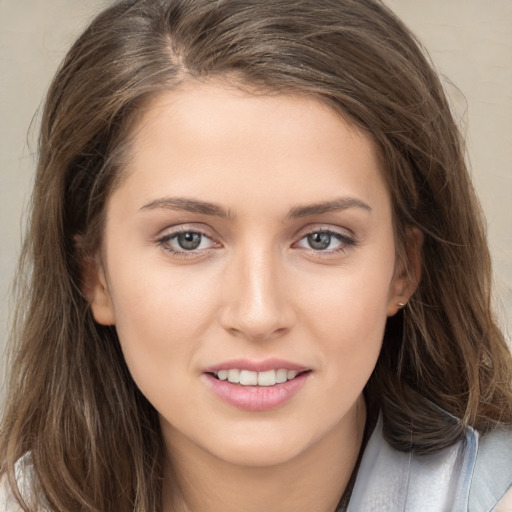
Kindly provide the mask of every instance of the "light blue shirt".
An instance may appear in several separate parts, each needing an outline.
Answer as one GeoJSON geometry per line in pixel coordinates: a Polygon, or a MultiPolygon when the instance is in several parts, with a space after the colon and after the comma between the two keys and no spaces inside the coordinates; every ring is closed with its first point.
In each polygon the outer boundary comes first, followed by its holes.
{"type": "Polygon", "coordinates": [[[494,510],[507,491],[512,488],[512,430],[496,430],[483,436],[471,428],[467,428],[465,437],[456,444],[433,454],[425,455],[416,455],[399,451],[391,447],[385,440],[382,433],[382,421],[380,417],[373,433],[368,442],[362,458],[348,507],[348,512],[488,512],[494,510]]]}

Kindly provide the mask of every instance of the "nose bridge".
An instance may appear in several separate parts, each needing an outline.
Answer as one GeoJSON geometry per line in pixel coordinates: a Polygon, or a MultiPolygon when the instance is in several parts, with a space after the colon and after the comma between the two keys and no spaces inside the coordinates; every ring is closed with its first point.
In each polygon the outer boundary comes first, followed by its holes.
{"type": "Polygon", "coordinates": [[[282,263],[278,253],[269,246],[268,241],[266,245],[249,243],[240,248],[236,253],[233,260],[229,266],[229,276],[226,280],[227,290],[225,309],[223,316],[224,327],[230,331],[250,339],[260,339],[271,338],[288,330],[290,326],[292,317],[289,303],[286,296],[286,289],[283,285],[283,272],[282,263]]]}

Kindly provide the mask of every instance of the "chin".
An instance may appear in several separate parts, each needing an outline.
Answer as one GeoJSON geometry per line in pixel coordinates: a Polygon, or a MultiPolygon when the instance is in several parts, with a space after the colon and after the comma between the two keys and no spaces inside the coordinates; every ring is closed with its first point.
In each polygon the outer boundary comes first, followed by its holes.
{"type": "Polygon", "coordinates": [[[217,446],[212,454],[218,458],[229,464],[250,467],[269,467],[283,465],[293,460],[298,457],[307,450],[310,444],[303,441],[286,439],[280,436],[272,436],[272,438],[248,439],[236,439],[221,447],[217,446]]]}

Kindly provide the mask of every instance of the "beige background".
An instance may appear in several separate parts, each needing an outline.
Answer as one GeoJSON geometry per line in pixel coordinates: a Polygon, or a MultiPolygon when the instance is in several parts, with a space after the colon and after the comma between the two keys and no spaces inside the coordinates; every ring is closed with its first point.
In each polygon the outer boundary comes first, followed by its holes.
{"type": "MultiPolygon", "coordinates": [[[[428,49],[439,71],[451,79],[445,83],[457,116],[468,135],[469,153],[475,181],[488,221],[489,238],[494,260],[498,308],[503,325],[512,333],[512,0],[385,0],[413,30],[428,49]]],[[[25,207],[29,196],[34,166],[38,119],[37,113],[50,80],[65,52],[81,29],[107,0],[0,0],[0,351],[4,346],[7,330],[9,285],[20,246],[25,207]]]]}

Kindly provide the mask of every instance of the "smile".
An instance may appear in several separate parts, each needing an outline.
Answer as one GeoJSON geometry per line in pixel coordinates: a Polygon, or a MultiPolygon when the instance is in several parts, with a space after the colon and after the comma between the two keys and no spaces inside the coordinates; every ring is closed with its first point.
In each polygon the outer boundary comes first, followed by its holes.
{"type": "Polygon", "coordinates": [[[223,402],[238,409],[253,412],[269,411],[283,406],[290,401],[305,386],[313,372],[310,368],[280,359],[269,359],[262,361],[256,361],[244,359],[238,359],[229,361],[204,369],[202,374],[206,386],[223,402]]]}
{"type": "Polygon", "coordinates": [[[265,371],[254,371],[243,369],[228,369],[220,370],[213,375],[221,381],[227,381],[233,384],[239,384],[243,386],[262,386],[269,387],[284,383],[295,378],[300,372],[283,368],[276,370],[272,369],[265,371]]]}

